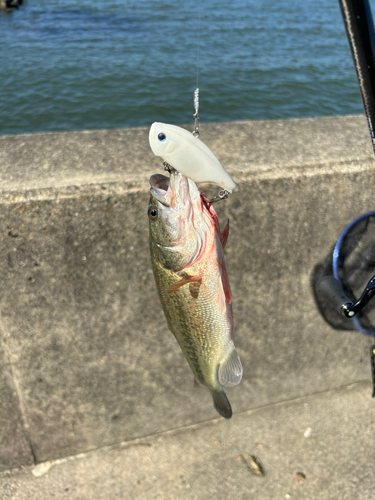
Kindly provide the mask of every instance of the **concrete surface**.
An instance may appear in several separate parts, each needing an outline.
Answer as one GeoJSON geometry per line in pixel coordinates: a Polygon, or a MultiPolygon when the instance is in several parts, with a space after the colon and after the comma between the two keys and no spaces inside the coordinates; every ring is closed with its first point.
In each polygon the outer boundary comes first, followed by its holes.
{"type": "Polygon", "coordinates": [[[30,464],[34,463],[34,458],[32,454],[32,450],[29,443],[27,430],[25,429],[18,397],[12,374],[12,368],[5,353],[0,346],[0,471],[15,467],[21,464],[30,464]]]}
{"type": "Polygon", "coordinates": [[[210,499],[303,500],[373,500],[375,484],[375,442],[374,438],[375,408],[368,383],[360,383],[348,387],[235,415],[231,421],[219,419],[103,449],[72,458],[25,468],[0,475],[0,497],[5,500],[48,500],[52,499],[91,500],[131,499],[136,500],[173,500],[177,499],[204,500],[210,499]],[[262,478],[250,473],[242,458],[250,455],[256,456],[264,466],[265,474],[262,478]]]}
{"type": "MultiPolygon", "coordinates": [[[[161,163],[149,150],[146,129],[121,130],[11,136],[0,137],[0,268],[1,341],[10,366],[0,366],[0,378],[9,371],[18,398],[0,407],[0,441],[13,435],[14,421],[21,406],[24,436],[15,434],[15,455],[0,462],[0,467],[28,464],[31,454],[18,455],[26,438],[37,463],[216,418],[209,393],[193,388],[192,375],[163,317],[151,272],[148,253],[148,177],[163,170],[161,163]]],[[[232,174],[239,187],[228,200],[217,205],[223,224],[228,216],[231,221],[231,232],[226,249],[226,260],[233,293],[235,340],[245,369],[242,384],[227,393],[236,413],[370,379],[368,348],[371,341],[357,333],[333,330],[318,314],[310,284],[315,267],[325,260],[342,228],[357,215],[373,209],[374,162],[365,118],[347,117],[202,125],[202,137],[232,174]]]]}

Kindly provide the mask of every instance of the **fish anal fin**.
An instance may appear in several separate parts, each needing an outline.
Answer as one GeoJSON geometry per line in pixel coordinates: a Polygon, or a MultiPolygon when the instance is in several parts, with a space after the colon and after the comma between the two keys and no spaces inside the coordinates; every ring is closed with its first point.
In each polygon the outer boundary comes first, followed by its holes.
{"type": "Polygon", "coordinates": [[[182,278],[181,279],[181,280],[176,282],[165,290],[167,294],[173,293],[177,290],[182,286],[189,283],[197,282],[201,281],[202,278],[199,276],[186,276],[182,278]]]}
{"type": "Polygon", "coordinates": [[[229,233],[229,219],[228,219],[226,224],[222,232],[221,233],[221,241],[223,249],[224,249],[228,239],[229,233]]]}
{"type": "Polygon", "coordinates": [[[231,341],[230,350],[229,348],[226,356],[220,363],[218,371],[218,377],[220,384],[227,387],[234,386],[240,383],[242,378],[243,370],[241,362],[237,352],[232,342],[231,341]]]}

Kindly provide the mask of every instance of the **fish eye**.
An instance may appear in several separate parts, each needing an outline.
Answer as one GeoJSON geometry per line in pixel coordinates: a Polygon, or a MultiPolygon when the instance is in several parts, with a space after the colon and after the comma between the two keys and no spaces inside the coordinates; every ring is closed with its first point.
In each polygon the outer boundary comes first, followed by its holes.
{"type": "Polygon", "coordinates": [[[158,213],[156,208],[154,206],[150,206],[152,207],[149,207],[148,212],[148,217],[152,220],[153,220],[157,217],[157,213],[158,213]]]}
{"type": "Polygon", "coordinates": [[[158,134],[158,138],[160,142],[164,142],[166,140],[166,136],[165,134],[161,132],[161,133],[158,134]]]}

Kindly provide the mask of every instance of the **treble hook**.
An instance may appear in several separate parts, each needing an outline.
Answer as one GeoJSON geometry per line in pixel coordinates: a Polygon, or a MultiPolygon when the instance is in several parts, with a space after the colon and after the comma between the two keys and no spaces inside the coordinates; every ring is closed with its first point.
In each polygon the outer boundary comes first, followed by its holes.
{"type": "Polygon", "coordinates": [[[164,160],[163,162],[164,170],[168,172],[170,175],[174,169],[175,170],[173,167],[164,160]]]}
{"type": "Polygon", "coordinates": [[[209,204],[211,205],[216,202],[222,200],[226,199],[228,198],[230,193],[226,190],[221,190],[218,195],[214,198],[210,200],[209,199],[209,204]]]}
{"type": "MultiPolygon", "coordinates": [[[[209,206],[218,201],[223,200],[228,198],[230,193],[227,190],[223,189],[225,190],[221,190],[218,195],[210,200],[209,201],[209,206]]],[[[174,167],[173,167],[164,160],[163,162],[164,170],[168,172],[170,174],[174,171],[175,171],[174,167]]]]}

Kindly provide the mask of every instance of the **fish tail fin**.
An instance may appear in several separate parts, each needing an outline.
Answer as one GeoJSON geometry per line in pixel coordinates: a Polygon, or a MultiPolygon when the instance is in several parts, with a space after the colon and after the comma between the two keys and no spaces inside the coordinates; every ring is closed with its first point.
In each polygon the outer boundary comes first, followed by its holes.
{"type": "Polygon", "coordinates": [[[220,390],[216,391],[211,391],[215,408],[219,414],[223,417],[229,420],[232,416],[232,411],[230,403],[224,391],[223,390],[220,390]]]}

